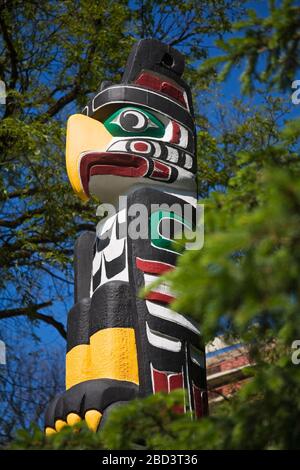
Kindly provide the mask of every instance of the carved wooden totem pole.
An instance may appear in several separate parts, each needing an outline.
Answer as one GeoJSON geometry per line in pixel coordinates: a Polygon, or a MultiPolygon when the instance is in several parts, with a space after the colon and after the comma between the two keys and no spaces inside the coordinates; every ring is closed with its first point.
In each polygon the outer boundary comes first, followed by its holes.
{"type": "Polygon", "coordinates": [[[117,212],[98,224],[96,232],[86,232],[78,238],[75,248],[75,304],[68,314],[66,369],[66,391],[48,406],[45,425],[47,435],[58,431],[67,423],[72,425],[84,418],[94,431],[102,426],[112,408],[129,400],[161,391],[169,392],[177,388],[187,389],[184,409],[197,417],[207,415],[207,403],[205,353],[198,328],[190,319],[170,309],[173,297],[167,285],[152,288],[144,299],[140,295],[141,288],[152,284],[158,276],[174,268],[179,255],[171,238],[184,227],[193,227],[197,201],[196,178],[196,148],[192,100],[189,87],[181,77],[184,70],[184,58],[178,51],[153,39],[138,41],[130,53],[121,84],[103,83],[99,91],[80,114],[72,115],[68,120],[66,159],[69,179],[76,194],[85,201],[92,195],[102,202],[114,204],[117,212]],[[139,227],[142,233],[146,227],[147,236],[133,237],[128,227],[136,227],[136,208],[142,204],[145,209],[144,226],[139,227]],[[171,235],[163,235],[166,226],[171,230],[171,235]],[[186,215],[186,206],[190,207],[190,215],[186,215]],[[117,205],[122,194],[122,205],[117,205]]]}

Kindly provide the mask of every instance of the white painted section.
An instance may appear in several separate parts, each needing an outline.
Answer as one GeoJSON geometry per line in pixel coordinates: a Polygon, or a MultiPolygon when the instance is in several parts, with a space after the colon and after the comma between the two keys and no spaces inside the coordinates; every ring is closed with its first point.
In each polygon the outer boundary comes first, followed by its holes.
{"type": "Polygon", "coordinates": [[[186,148],[188,144],[189,134],[188,135],[188,130],[180,124],[180,129],[181,133],[180,140],[178,145],[184,148],[186,148]]]}
{"type": "MultiPolygon", "coordinates": [[[[110,245],[101,252],[96,255],[93,261],[93,274],[94,276],[102,264],[100,284],[97,286],[96,290],[101,286],[107,283],[114,281],[120,281],[129,282],[128,267],[127,243],[126,239],[122,239],[120,244],[118,248],[119,252],[118,254],[119,256],[122,252],[125,244],[125,268],[114,276],[110,278],[107,277],[105,266],[105,262],[104,257],[106,258],[106,261],[111,261],[116,257],[109,259],[106,253],[114,253],[115,240],[112,247],[110,245]],[[121,247],[121,242],[122,244],[122,250],[121,247]]],[[[91,295],[94,293],[93,288],[91,282],[91,295]]]]}
{"type": "Polygon", "coordinates": [[[197,207],[197,199],[195,196],[196,193],[195,192],[185,191],[179,191],[176,189],[169,189],[169,190],[164,187],[163,190],[163,192],[174,196],[190,204],[195,207],[197,207]]]}
{"type": "Polygon", "coordinates": [[[146,303],[149,313],[154,316],[171,322],[179,325],[193,332],[198,335],[200,335],[199,329],[184,316],[168,308],[154,303],[150,301],[146,301],[146,303]]]}
{"type": "MultiPolygon", "coordinates": [[[[173,129],[172,121],[167,118],[168,122],[166,127],[164,136],[162,138],[154,137],[140,136],[140,140],[143,141],[144,139],[151,140],[152,144],[157,144],[157,147],[159,142],[165,142],[169,143],[172,137],[173,129]]],[[[115,136],[111,140],[106,150],[107,151],[118,150],[119,142],[126,142],[139,139],[139,136],[127,136],[123,139],[115,136]]],[[[186,149],[188,145],[189,139],[189,134],[188,130],[179,123],[178,124],[180,127],[181,133],[180,140],[178,144],[171,144],[185,149],[186,149]]],[[[120,150],[125,151],[125,144],[120,144],[120,150]]],[[[161,119],[161,115],[157,118],[161,119]]],[[[190,137],[192,140],[192,133],[190,137]]]]}
{"type": "Polygon", "coordinates": [[[193,159],[190,154],[185,153],[185,165],[184,163],[185,168],[189,169],[192,168],[193,164],[193,159]]]}
{"type": "Polygon", "coordinates": [[[111,236],[110,242],[108,246],[102,251],[105,255],[106,260],[109,262],[113,260],[121,255],[124,249],[125,240],[124,238],[120,239],[116,239],[116,225],[114,225],[111,236]]]}
{"type": "Polygon", "coordinates": [[[156,158],[160,158],[161,154],[161,147],[159,143],[152,140],[151,141],[152,144],[155,148],[155,152],[153,157],[156,158]]]}
{"type": "Polygon", "coordinates": [[[174,338],[169,337],[158,332],[151,330],[147,322],[146,323],[146,331],[148,340],[151,345],[155,347],[173,352],[181,352],[182,342],[174,338]]]}
{"type": "MultiPolygon", "coordinates": [[[[147,185],[155,188],[157,186],[163,187],[167,190],[173,188],[175,192],[177,189],[180,197],[181,190],[184,191],[196,194],[196,186],[195,175],[189,171],[177,166],[178,173],[178,177],[176,181],[172,183],[164,183],[162,181],[141,177],[128,177],[112,175],[94,175],[90,177],[89,184],[89,190],[91,195],[93,195],[101,200],[117,205],[118,197],[120,194],[124,195],[134,187],[139,184],[147,185]]],[[[172,162],[166,162],[167,165],[173,166],[172,162]]]]}
{"type": "Polygon", "coordinates": [[[119,151],[126,152],[127,154],[126,143],[129,141],[127,140],[120,140],[120,139],[118,140],[108,147],[107,152],[119,151]]]}
{"type": "MultiPolygon", "coordinates": [[[[109,245],[100,252],[96,252],[93,261],[92,274],[94,277],[101,265],[101,277],[100,282],[96,289],[96,290],[101,286],[109,282],[118,280],[119,281],[129,282],[128,265],[128,261],[127,238],[122,238],[118,239],[116,235],[116,221],[118,216],[119,224],[122,220],[126,220],[126,210],[124,207],[121,211],[105,221],[102,227],[100,227],[100,234],[104,234],[112,227],[109,245]],[[105,259],[108,263],[119,257],[123,252],[125,249],[125,268],[121,272],[117,273],[114,277],[108,278],[105,267],[105,259]]],[[[93,293],[93,286],[91,281],[91,296],[93,293]]]]}
{"type": "MultiPolygon", "coordinates": [[[[173,294],[168,284],[164,281],[159,285],[155,286],[153,289],[153,291],[172,296],[174,297],[174,292],[173,294]]],[[[160,278],[156,275],[145,274],[144,272],[144,276],[145,286],[147,287],[151,284],[159,279],[160,278]]]]}
{"type": "Polygon", "coordinates": [[[170,142],[170,141],[172,137],[173,131],[173,127],[172,122],[170,119],[165,129],[165,133],[162,140],[165,141],[170,142]]]}
{"type": "Polygon", "coordinates": [[[175,164],[178,162],[179,154],[178,150],[175,148],[167,146],[168,153],[167,157],[167,161],[169,161],[175,164]]]}
{"type": "MultiPolygon", "coordinates": [[[[108,218],[106,218],[102,221],[100,221],[97,225],[97,234],[99,237],[99,238],[106,232],[111,229],[111,228],[115,222],[117,215],[118,214],[114,214],[114,215],[108,218]]],[[[100,205],[99,207],[101,207],[100,205]]],[[[96,214],[97,216],[97,213],[96,214]]]]}

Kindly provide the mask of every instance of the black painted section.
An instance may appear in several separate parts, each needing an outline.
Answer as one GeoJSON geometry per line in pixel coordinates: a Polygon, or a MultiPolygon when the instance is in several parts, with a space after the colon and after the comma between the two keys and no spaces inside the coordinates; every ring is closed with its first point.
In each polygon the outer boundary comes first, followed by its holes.
{"type": "Polygon", "coordinates": [[[89,314],[91,301],[92,300],[88,297],[82,299],[72,307],[68,314],[67,331],[67,351],[80,344],[89,344],[89,314]]]}
{"type": "Polygon", "coordinates": [[[76,241],[74,251],[74,302],[75,304],[82,299],[90,296],[90,286],[92,269],[93,253],[95,238],[95,232],[88,231],[83,233],[82,233],[76,241]]]}
{"type": "Polygon", "coordinates": [[[160,42],[159,40],[150,38],[152,39],[143,39],[135,43],[128,58],[122,80],[122,82],[127,83],[133,82],[138,76],[142,70],[152,70],[165,76],[170,78],[175,81],[178,81],[184,72],[185,62],[184,56],[177,50],[166,44],[160,42]]]}
{"type": "Polygon", "coordinates": [[[195,126],[192,115],[184,108],[171,99],[159,93],[147,89],[143,89],[137,85],[123,86],[118,85],[107,88],[94,97],[94,109],[97,111],[93,111],[92,102],[88,102],[88,111],[87,115],[102,122],[118,109],[130,104],[138,106],[140,105],[153,110],[156,110],[179,122],[193,131],[195,126]]]}
{"type": "Polygon", "coordinates": [[[185,58],[179,51],[167,44],[163,43],[156,39],[150,38],[142,39],[134,45],[128,58],[122,79],[122,83],[133,83],[143,70],[152,71],[164,77],[169,78],[185,90],[187,97],[191,113],[193,116],[193,105],[191,91],[189,85],[181,78],[183,74],[185,66],[185,58]]]}
{"type": "Polygon", "coordinates": [[[91,380],[80,383],[72,387],[66,391],[59,397],[53,400],[48,407],[45,418],[45,427],[55,427],[55,421],[58,419],[66,420],[68,413],[75,413],[84,418],[85,412],[89,410],[99,410],[101,413],[113,403],[121,401],[127,401],[136,398],[138,394],[138,386],[131,382],[121,381],[109,379],[99,379],[97,380],[91,380]]]}
{"type": "Polygon", "coordinates": [[[121,328],[132,328],[133,324],[134,298],[132,290],[128,283],[117,281],[113,281],[100,287],[94,292],[91,303],[90,314],[90,336],[91,336],[98,331],[107,328],[112,328],[116,327],[121,328]]]}

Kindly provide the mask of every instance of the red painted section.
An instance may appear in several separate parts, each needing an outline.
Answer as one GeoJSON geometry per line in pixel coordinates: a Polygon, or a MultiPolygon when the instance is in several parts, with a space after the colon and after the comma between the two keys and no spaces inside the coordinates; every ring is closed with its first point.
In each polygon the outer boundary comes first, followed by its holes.
{"type": "Polygon", "coordinates": [[[135,142],[134,145],[134,150],[138,151],[145,152],[148,150],[149,146],[147,143],[141,142],[135,142]]]}
{"type": "Polygon", "coordinates": [[[137,257],[136,260],[136,264],[137,268],[146,273],[151,274],[156,274],[160,275],[172,270],[176,267],[167,263],[157,261],[141,259],[142,258],[137,257]]]}
{"type": "Polygon", "coordinates": [[[160,91],[169,96],[175,99],[180,102],[180,103],[186,107],[186,105],[182,91],[169,82],[163,82],[161,86],[161,90],[160,91]]]}
{"type": "Polygon", "coordinates": [[[152,377],[153,392],[155,393],[162,392],[168,392],[168,377],[166,372],[159,371],[153,368],[152,377]]]}
{"type": "Polygon", "coordinates": [[[184,388],[183,379],[183,374],[181,373],[175,373],[177,374],[173,374],[169,375],[169,391],[171,391],[180,388],[184,388]]]}
{"type": "Polygon", "coordinates": [[[170,176],[170,170],[169,166],[168,166],[163,163],[156,160],[154,162],[154,168],[152,172],[151,177],[156,178],[168,180],[170,176]]]}
{"type": "Polygon", "coordinates": [[[194,403],[194,409],[196,417],[199,418],[203,417],[208,415],[208,400],[207,391],[203,390],[198,387],[193,383],[192,387],[194,403]]]}
{"type": "Polygon", "coordinates": [[[126,167],[115,165],[106,165],[100,164],[102,165],[95,165],[91,168],[90,172],[90,176],[99,175],[111,175],[131,177],[140,177],[144,176],[147,171],[147,167],[143,163],[139,168],[131,167],[126,167]]]}
{"type": "Polygon", "coordinates": [[[168,304],[172,303],[175,299],[176,298],[170,295],[154,291],[150,291],[146,296],[147,301],[148,300],[152,300],[157,301],[168,304]]]}
{"type": "Polygon", "coordinates": [[[176,121],[172,121],[172,136],[170,142],[171,143],[179,144],[181,135],[181,130],[179,125],[176,121]]]}
{"type": "Polygon", "coordinates": [[[144,157],[127,153],[99,152],[92,152],[83,156],[80,162],[80,174],[83,187],[86,194],[89,195],[88,186],[90,176],[95,175],[113,175],[133,177],[143,177],[147,173],[149,166],[148,160],[144,157]]]}
{"type": "Polygon", "coordinates": [[[149,89],[163,93],[179,102],[186,108],[186,104],[182,90],[177,87],[172,83],[168,82],[164,79],[152,74],[148,72],[142,72],[136,80],[135,83],[136,84],[143,86],[149,89]]]}
{"type": "Polygon", "coordinates": [[[137,84],[156,91],[160,91],[162,82],[162,80],[158,77],[154,75],[147,72],[142,72],[139,76],[135,81],[135,84],[137,84]]]}
{"type": "MultiPolygon", "coordinates": [[[[183,374],[181,373],[175,373],[177,374],[172,374],[168,376],[169,384],[169,392],[176,389],[183,389],[184,387],[183,374]]],[[[184,412],[184,407],[180,405],[176,405],[173,409],[174,412],[179,414],[183,414],[184,412]]]]}
{"type": "Polygon", "coordinates": [[[160,371],[152,367],[152,372],[153,392],[155,393],[163,391],[168,393],[176,389],[184,387],[183,378],[183,373],[172,373],[164,371],[160,371]]]}

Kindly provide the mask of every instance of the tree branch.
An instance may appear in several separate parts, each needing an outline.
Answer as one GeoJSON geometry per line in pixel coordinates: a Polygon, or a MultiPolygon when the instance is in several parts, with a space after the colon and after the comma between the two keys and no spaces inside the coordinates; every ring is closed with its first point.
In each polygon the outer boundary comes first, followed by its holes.
{"type": "Polygon", "coordinates": [[[80,85],[76,84],[75,85],[71,91],[60,98],[51,106],[48,109],[43,115],[39,117],[39,120],[43,122],[47,120],[49,118],[54,116],[68,104],[73,101],[76,97],[80,89],[80,85]]]}
{"type": "Polygon", "coordinates": [[[46,323],[53,326],[65,340],[66,338],[66,331],[64,325],[60,322],[54,319],[52,316],[40,313],[38,310],[52,305],[52,301],[46,302],[34,305],[30,305],[26,307],[24,307],[9,309],[0,310],[0,319],[10,318],[20,316],[26,316],[30,319],[35,319],[46,323]]]}
{"type": "Polygon", "coordinates": [[[9,192],[4,192],[4,191],[0,193],[0,199],[3,201],[10,199],[21,197],[25,197],[33,195],[39,192],[41,190],[40,189],[36,187],[32,187],[32,188],[19,189],[9,192]]]}
{"type": "Polygon", "coordinates": [[[8,228],[15,228],[22,224],[33,217],[38,215],[42,216],[44,213],[43,209],[39,208],[37,209],[23,213],[20,217],[13,219],[10,220],[6,219],[0,220],[0,226],[8,228]]]}
{"type": "Polygon", "coordinates": [[[17,57],[17,53],[16,51],[5,22],[2,16],[0,14],[0,25],[5,43],[6,43],[10,58],[11,66],[11,79],[9,85],[10,88],[15,88],[16,83],[18,79],[18,69],[17,65],[18,61],[17,57]]]}

